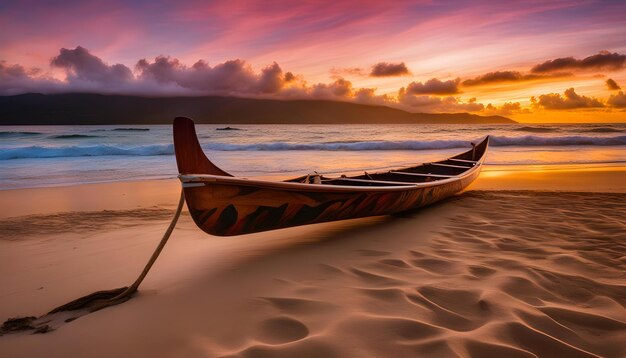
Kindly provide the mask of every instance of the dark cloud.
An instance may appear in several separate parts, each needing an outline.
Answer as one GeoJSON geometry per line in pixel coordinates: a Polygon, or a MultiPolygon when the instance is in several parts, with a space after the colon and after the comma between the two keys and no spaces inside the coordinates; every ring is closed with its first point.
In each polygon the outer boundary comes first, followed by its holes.
{"type": "Polygon", "coordinates": [[[429,80],[424,83],[418,82],[413,82],[408,85],[406,89],[407,94],[436,95],[448,95],[455,94],[459,93],[458,84],[459,86],[460,79],[450,80],[446,81],[442,81],[436,78],[434,78],[429,80]]]}
{"type": "Polygon", "coordinates": [[[572,74],[566,73],[557,73],[549,75],[526,74],[516,71],[495,71],[463,81],[462,84],[465,86],[476,86],[502,82],[518,82],[538,80],[546,78],[570,76],[572,74]]]}
{"type": "Polygon", "coordinates": [[[619,90],[622,88],[612,79],[607,79],[606,82],[606,84],[609,90],[619,90]]]}
{"type": "Polygon", "coordinates": [[[385,77],[402,76],[410,74],[410,73],[404,62],[398,63],[394,63],[380,62],[372,67],[370,74],[370,76],[375,77],[385,77]]]}
{"type": "Polygon", "coordinates": [[[19,65],[7,65],[4,61],[0,61],[0,87],[4,90],[10,90],[18,84],[29,79],[31,77],[23,66],[19,65]]]}
{"type": "Polygon", "coordinates": [[[103,83],[118,83],[130,81],[134,78],[131,70],[127,67],[121,64],[117,64],[109,66],[96,56],[92,55],[88,50],[80,46],[73,49],[68,49],[62,48],[59,55],[51,59],[51,65],[57,67],[65,69],[68,75],[68,81],[87,81],[103,83]]]}
{"type": "Polygon", "coordinates": [[[284,77],[284,81],[287,82],[291,82],[295,80],[296,79],[295,75],[291,72],[286,72],[284,77]]]}
{"type": "Polygon", "coordinates": [[[615,53],[611,53],[607,51],[603,51],[599,53],[585,58],[581,60],[571,57],[559,58],[541,63],[531,68],[531,73],[543,73],[567,70],[598,70],[602,69],[607,70],[619,70],[623,69],[626,63],[626,55],[615,53]]]}
{"type": "Polygon", "coordinates": [[[607,104],[613,107],[620,108],[626,108],[626,95],[624,92],[620,91],[616,94],[610,96],[607,101],[607,104]]]}
{"type": "Polygon", "coordinates": [[[531,99],[535,105],[546,109],[561,110],[583,108],[594,108],[605,107],[605,105],[596,98],[580,95],[575,92],[574,88],[570,88],[565,91],[563,96],[556,93],[552,93],[539,96],[538,100],[533,97],[531,99]]]}
{"type": "Polygon", "coordinates": [[[275,61],[273,64],[263,69],[257,85],[258,89],[262,93],[276,93],[280,91],[284,86],[285,82],[285,77],[282,70],[278,64],[275,61]]]}
{"type": "Polygon", "coordinates": [[[519,81],[523,76],[520,72],[514,71],[495,71],[497,72],[492,72],[470,79],[463,81],[463,86],[473,86],[482,85],[495,82],[502,82],[519,81]]]}
{"type": "Polygon", "coordinates": [[[25,78],[29,76],[26,70],[23,66],[19,65],[7,65],[5,61],[0,61],[0,78],[3,82],[8,80],[25,78]]]}

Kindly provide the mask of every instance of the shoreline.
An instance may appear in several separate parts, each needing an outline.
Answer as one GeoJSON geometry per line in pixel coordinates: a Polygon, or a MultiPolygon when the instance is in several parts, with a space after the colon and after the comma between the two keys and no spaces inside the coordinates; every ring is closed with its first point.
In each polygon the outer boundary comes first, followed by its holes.
{"type": "MultiPolygon", "coordinates": [[[[58,212],[110,210],[131,210],[141,207],[162,206],[167,207],[176,205],[180,187],[179,179],[166,179],[138,180],[80,184],[72,185],[0,190],[0,201],[12,204],[0,207],[0,219],[28,215],[40,215],[58,212]]],[[[608,164],[591,166],[587,165],[544,165],[530,166],[526,165],[504,166],[486,165],[477,180],[469,186],[466,190],[525,190],[626,193],[626,165],[608,164]]],[[[282,180],[286,177],[262,177],[268,180],[282,180]]]]}
{"type": "MultiPolygon", "coordinates": [[[[480,172],[538,172],[571,171],[575,172],[582,171],[621,171],[626,170],[626,161],[617,161],[614,162],[574,163],[544,164],[483,164],[484,168],[480,172]]],[[[131,178],[120,180],[110,180],[64,183],[58,183],[46,185],[39,185],[24,187],[16,187],[0,188],[0,193],[8,191],[33,189],[60,188],[88,185],[108,184],[121,183],[164,181],[177,179],[177,175],[166,175],[147,178],[131,178]]],[[[281,174],[279,175],[244,175],[245,177],[255,179],[275,181],[287,180],[297,176],[302,175],[302,172],[288,175],[281,174]]],[[[360,170],[348,170],[343,172],[321,173],[322,174],[337,175],[341,174],[350,175],[360,173],[360,170]]],[[[374,170],[381,171],[386,171],[387,167],[381,167],[374,170]]],[[[389,169],[396,168],[395,166],[389,169]]]]}

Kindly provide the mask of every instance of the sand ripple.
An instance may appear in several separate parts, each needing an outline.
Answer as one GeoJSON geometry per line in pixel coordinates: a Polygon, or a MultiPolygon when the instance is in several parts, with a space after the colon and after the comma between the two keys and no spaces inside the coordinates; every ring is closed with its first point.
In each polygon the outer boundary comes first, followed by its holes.
{"type": "MultiPolygon", "coordinates": [[[[615,194],[542,193],[528,192],[469,192],[447,204],[458,209],[433,235],[428,244],[421,242],[414,247],[391,244],[353,250],[349,261],[321,260],[317,278],[305,284],[292,280],[284,287],[286,296],[265,299],[277,315],[260,323],[265,335],[260,342],[291,342],[283,346],[262,347],[257,344],[242,348],[237,354],[243,356],[316,356],[359,356],[532,357],[618,357],[626,355],[626,195],[615,194]]],[[[407,223],[402,232],[408,243],[423,236],[407,223]]]]}

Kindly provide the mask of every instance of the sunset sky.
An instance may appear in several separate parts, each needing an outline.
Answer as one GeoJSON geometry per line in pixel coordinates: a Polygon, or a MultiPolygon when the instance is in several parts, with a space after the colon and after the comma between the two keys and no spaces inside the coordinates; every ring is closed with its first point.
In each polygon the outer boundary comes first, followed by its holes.
{"type": "Polygon", "coordinates": [[[147,1],[57,1],[3,0],[0,9],[0,94],[84,92],[153,95],[229,95],[245,97],[290,99],[319,98],[392,106],[415,112],[470,112],[483,115],[499,114],[524,122],[626,122],[626,1],[198,1],[153,0],[147,1]]]}

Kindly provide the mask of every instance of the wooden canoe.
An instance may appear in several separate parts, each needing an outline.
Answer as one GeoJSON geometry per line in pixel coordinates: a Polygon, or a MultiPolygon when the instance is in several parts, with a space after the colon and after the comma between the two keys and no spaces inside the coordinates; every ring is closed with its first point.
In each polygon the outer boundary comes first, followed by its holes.
{"type": "Polygon", "coordinates": [[[210,234],[220,236],[230,236],[310,224],[370,216],[385,215],[422,207],[444,199],[462,190],[478,177],[489,144],[488,136],[469,150],[445,160],[394,170],[351,176],[328,177],[321,175],[308,175],[280,182],[239,178],[235,177],[214,165],[206,156],[199,143],[193,120],[178,116],[174,121],[173,129],[176,160],[189,212],[198,227],[210,234]]]}

